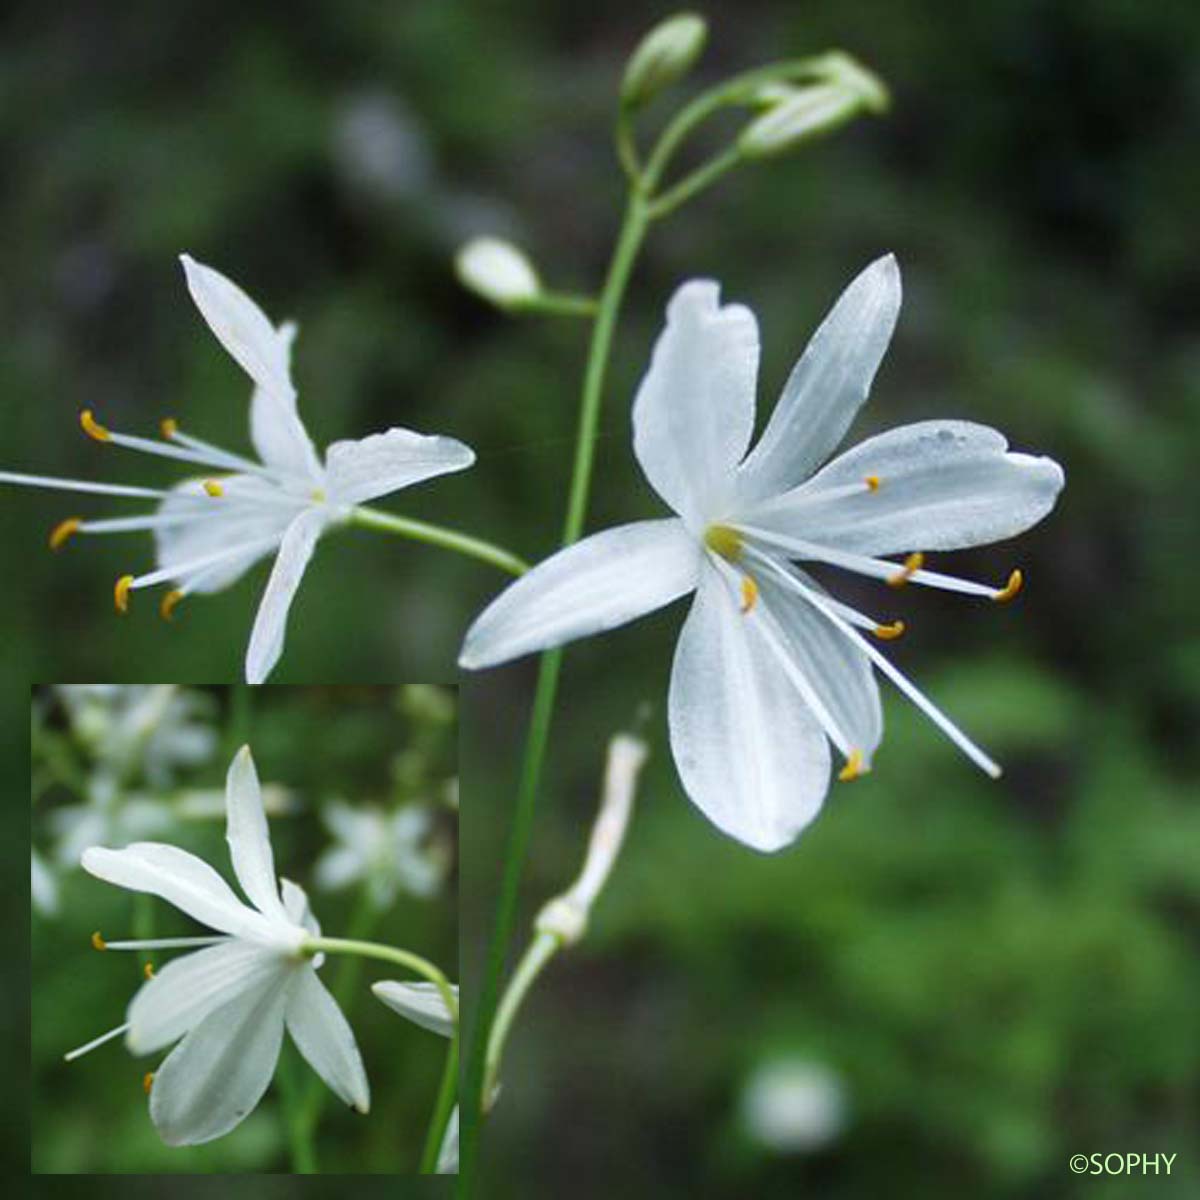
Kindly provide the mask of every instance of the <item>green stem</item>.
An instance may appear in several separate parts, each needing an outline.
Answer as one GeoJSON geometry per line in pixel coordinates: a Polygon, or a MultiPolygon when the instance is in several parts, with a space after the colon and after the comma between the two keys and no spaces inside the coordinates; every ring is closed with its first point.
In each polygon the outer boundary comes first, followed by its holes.
{"type": "Polygon", "coordinates": [[[668,215],[690,199],[725,175],[742,161],[742,155],[735,143],[697,168],[668,190],[656,197],[650,206],[651,217],[656,220],[668,215]]]}
{"type": "Polygon", "coordinates": [[[535,295],[523,301],[516,307],[516,311],[532,313],[590,318],[595,316],[597,311],[597,302],[595,298],[579,294],[548,291],[540,291],[535,295]]]}
{"type": "Polygon", "coordinates": [[[441,547],[482,561],[518,576],[528,571],[528,564],[508,551],[491,543],[444,527],[362,506],[351,509],[348,519],[350,524],[369,529],[397,534],[414,540],[441,547]]]}
{"type": "Polygon", "coordinates": [[[457,1092],[458,1074],[458,1032],[456,1027],[448,1049],[441,1081],[420,1162],[419,1174],[436,1174],[439,1152],[453,1108],[457,1092]]]}
{"type": "Polygon", "coordinates": [[[512,977],[497,1010],[488,1043],[485,1081],[485,1095],[490,1096],[497,1081],[507,1036],[526,995],[542,970],[561,947],[561,939],[552,933],[540,932],[531,943],[512,977]]]}
{"type": "MultiPolygon", "coordinates": [[[[469,1197],[476,1173],[481,1122],[487,1097],[485,1090],[486,1054],[499,991],[499,981],[512,939],[520,880],[528,846],[551,723],[561,664],[561,649],[542,654],[514,813],[507,840],[497,909],[467,1054],[463,1099],[460,1109],[460,1167],[458,1196],[469,1197]]],[[[646,200],[639,189],[629,196],[620,233],[613,253],[592,332],[582,388],[573,470],[562,540],[564,547],[578,540],[585,520],[604,381],[618,312],[636,256],[646,234],[650,219],[646,200]]]]}
{"type": "Polygon", "coordinates": [[[320,952],[331,954],[350,954],[386,962],[400,966],[423,977],[434,984],[452,1017],[458,1021],[458,1003],[446,977],[439,969],[427,960],[411,952],[378,943],[354,939],[309,937],[301,944],[300,951],[304,955],[310,957],[320,952]]]}

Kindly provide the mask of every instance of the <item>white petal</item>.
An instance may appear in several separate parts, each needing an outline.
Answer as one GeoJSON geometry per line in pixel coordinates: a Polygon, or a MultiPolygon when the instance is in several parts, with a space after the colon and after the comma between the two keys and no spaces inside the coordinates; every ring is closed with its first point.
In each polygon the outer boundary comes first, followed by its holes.
{"type": "Polygon", "coordinates": [[[279,970],[280,956],[248,942],[233,940],[208,947],[173,960],[164,966],[138,990],[129,1007],[127,1016],[130,1026],[127,1041],[130,1051],[137,1055],[151,1053],[173,1043],[192,1029],[211,1012],[249,990],[257,989],[266,978],[279,970]]]}
{"type": "Polygon", "coordinates": [[[835,450],[862,405],[893,333],[901,301],[900,273],[895,258],[889,254],[873,262],[849,285],[812,338],[789,377],[765,431],[739,472],[738,493],[747,501],[760,499],[796,486],[835,450]]]}
{"type": "Polygon", "coordinates": [[[270,390],[280,397],[293,394],[289,378],[288,342],[282,339],[266,315],[244,291],[221,273],[182,254],[180,258],[192,297],[209,327],[227,351],[259,386],[270,390]]]}
{"type": "Polygon", "coordinates": [[[362,1113],[368,1113],[370,1104],[369,1086],[362,1059],[351,1028],[339,1006],[311,968],[303,968],[293,982],[286,1012],[287,1029],[304,1057],[322,1079],[344,1102],[362,1113]]]}
{"type": "Polygon", "coordinates": [[[424,435],[402,428],[391,428],[385,432],[357,440],[338,441],[329,446],[326,453],[326,475],[330,501],[339,504],[353,505],[376,498],[436,476],[466,469],[475,461],[474,452],[464,444],[450,437],[424,435]]]}
{"type": "Polygon", "coordinates": [[[239,1124],[257,1105],[271,1081],[281,1048],[289,978],[282,972],[213,1010],[172,1051],[155,1074],[150,1094],[150,1115],[162,1139],[169,1145],[199,1144],[223,1136],[239,1124]]]}
{"type": "MultiPolygon", "coordinates": [[[[865,765],[869,765],[882,736],[883,726],[878,686],[869,659],[862,649],[802,598],[786,590],[765,573],[755,575],[760,591],[760,601],[774,620],[792,660],[838,728],[847,747],[861,751],[865,765]]],[[[818,585],[796,570],[807,586],[815,589],[818,585]]]]}
{"type": "Polygon", "coordinates": [[[267,918],[288,921],[280,898],[267,822],[262,801],[261,789],[253,758],[248,746],[243,746],[234,757],[228,771],[226,784],[227,836],[234,872],[248,898],[267,918]]]}
{"type": "Polygon", "coordinates": [[[591,536],[543,561],[495,598],[468,630],[458,662],[468,670],[491,666],[537,650],[553,647],[583,636],[611,629],[672,602],[695,586],[701,554],[699,545],[679,520],[667,519],[619,526],[591,536]]]}
{"type": "Polygon", "coordinates": [[[239,544],[251,547],[245,556],[235,556],[205,571],[201,577],[189,583],[189,590],[201,593],[216,592],[230,585],[256,562],[271,551],[263,545],[272,537],[281,538],[299,509],[285,503],[255,502],[254,497],[276,492],[260,478],[234,475],[221,477],[222,497],[214,498],[206,495],[200,480],[189,480],[177,486],[158,508],[159,516],[183,515],[195,518],[184,523],[161,526],[155,530],[158,568],[165,569],[202,559],[239,544]]]}
{"type": "Polygon", "coordinates": [[[251,439],[263,463],[284,474],[306,478],[316,486],[320,484],[322,473],[317,453],[298,413],[295,391],[290,378],[291,349],[297,330],[294,324],[286,322],[275,331],[278,355],[288,382],[287,390],[256,384],[252,395],[250,415],[251,439]]]}
{"type": "Polygon", "coordinates": [[[305,929],[314,937],[321,937],[321,929],[316,917],[312,912],[307,895],[303,888],[289,879],[284,878],[280,880],[284,909],[290,922],[305,929]]]}
{"type": "Polygon", "coordinates": [[[757,324],[752,313],[742,305],[719,306],[719,285],[710,281],[691,281],[678,288],[668,306],[666,327],[656,343],[649,368],[640,385],[633,408],[635,453],[647,478],[664,501],[695,527],[722,516],[732,489],[735,471],[752,437],[759,349],[757,324]]]}
{"type": "Polygon", "coordinates": [[[240,902],[225,881],[207,863],[178,847],[157,843],[134,843],[120,850],[92,846],[83,853],[81,863],[85,870],[102,880],[127,889],[157,895],[208,927],[237,936],[263,936],[270,927],[261,915],[240,902]]]}
{"type": "Polygon", "coordinates": [[[944,550],[988,543],[1016,535],[1042,519],[1051,510],[1064,481],[1062,469],[1051,459],[1007,452],[1007,442],[1000,433],[985,426],[961,421],[928,421],[897,428],[862,442],[830,463],[801,488],[763,508],[762,526],[778,533],[805,538],[838,549],[873,555],[916,550],[944,550]],[[846,494],[846,486],[862,482],[869,475],[878,477],[879,488],[846,494]]]}
{"type": "MultiPolygon", "coordinates": [[[[372,991],[384,1004],[421,1027],[447,1037],[454,1036],[455,1021],[436,985],[426,981],[407,983],[395,981],[380,981],[372,985],[372,991]]],[[[458,988],[452,984],[452,992],[457,998],[458,988]]]]}
{"type": "Polygon", "coordinates": [[[246,658],[245,670],[247,683],[261,685],[274,668],[282,652],[289,610],[317,541],[329,518],[323,507],[306,510],[296,517],[285,533],[254,622],[246,658]]]}
{"type": "Polygon", "coordinates": [[[669,696],[669,721],[672,750],[686,794],[721,831],[755,849],[769,853],[790,844],[819,811],[828,787],[830,758],[828,739],[750,620],[745,619],[722,581],[711,568],[707,569],[676,649],[669,696]]]}

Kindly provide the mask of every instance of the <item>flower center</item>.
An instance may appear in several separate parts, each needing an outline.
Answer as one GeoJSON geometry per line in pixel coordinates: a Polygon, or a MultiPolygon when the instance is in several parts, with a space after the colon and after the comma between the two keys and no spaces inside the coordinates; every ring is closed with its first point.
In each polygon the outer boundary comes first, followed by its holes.
{"type": "Polygon", "coordinates": [[[743,546],[742,536],[735,530],[727,526],[719,524],[712,524],[706,529],[703,538],[705,546],[719,556],[732,563],[736,563],[741,557],[743,546]]]}

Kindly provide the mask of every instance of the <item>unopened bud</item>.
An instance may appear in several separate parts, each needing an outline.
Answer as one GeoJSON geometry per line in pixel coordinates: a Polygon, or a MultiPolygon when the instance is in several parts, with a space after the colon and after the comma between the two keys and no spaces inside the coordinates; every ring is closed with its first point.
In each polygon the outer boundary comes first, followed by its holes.
{"type": "Polygon", "coordinates": [[[687,74],[701,53],[707,36],[707,25],[703,18],[694,13],[680,13],[666,19],[654,27],[641,41],[628,61],[621,87],[621,102],[627,109],[644,106],[660,92],[687,74]]]}
{"type": "Polygon", "coordinates": [[[456,255],[455,267],[459,280],[466,288],[499,307],[508,310],[519,308],[524,303],[535,299],[540,293],[540,284],[534,268],[524,253],[510,243],[493,237],[479,237],[467,242],[456,255]]]}
{"type": "Polygon", "coordinates": [[[785,152],[804,142],[831,131],[861,112],[881,113],[889,103],[887,90],[879,79],[847,55],[835,51],[819,60],[816,82],[802,86],[774,83],[765,85],[755,94],[753,102],[768,109],[744,129],[738,140],[739,150],[747,158],[766,157],[785,152]]]}

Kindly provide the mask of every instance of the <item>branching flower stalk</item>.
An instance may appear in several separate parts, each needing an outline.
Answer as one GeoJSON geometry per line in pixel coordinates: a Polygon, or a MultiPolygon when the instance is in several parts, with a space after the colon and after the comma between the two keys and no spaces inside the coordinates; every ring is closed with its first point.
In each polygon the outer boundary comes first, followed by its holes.
{"type": "MultiPolygon", "coordinates": [[[[684,107],[667,125],[642,167],[633,126],[637,113],[662,90],[683,77],[698,56],[704,40],[704,21],[687,14],[664,21],[647,35],[630,60],[623,85],[615,136],[618,156],[629,183],[622,223],[596,308],[583,377],[572,473],[562,537],[564,548],[580,540],[586,516],[603,388],[620,308],[638,254],[652,224],[678,210],[742,162],[784,151],[844,122],[854,112],[881,112],[887,105],[887,91],[869,72],[840,53],[778,63],[741,74],[704,91],[684,107]],[[734,144],[674,183],[664,184],[668,169],[693,132],[715,113],[728,108],[769,108],[785,100],[764,90],[781,85],[841,87],[847,104],[795,131],[795,137],[778,137],[766,148],[749,139],[754,121],[734,144]]],[[[470,1197],[474,1182],[481,1122],[489,1094],[487,1060],[497,1016],[499,983],[514,931],[517,898],[554,711],[562,652],[552,648],[541,657],[513,817],[508,834],[499,897],[467,1054],[461,1124],[460,1197],[470,1197]]],[[[525,973],[529,983],[551,955],[548,943],[535,941],[525,973]]],[[[530,270],[534,297],[541,285],[530,270]]]]}

